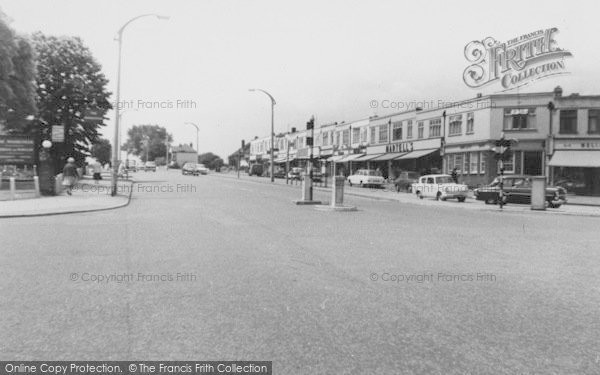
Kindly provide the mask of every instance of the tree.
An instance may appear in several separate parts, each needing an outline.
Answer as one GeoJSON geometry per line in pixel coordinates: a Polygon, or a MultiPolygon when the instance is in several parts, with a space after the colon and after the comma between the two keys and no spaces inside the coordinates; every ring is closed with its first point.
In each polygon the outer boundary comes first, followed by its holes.
{"type": "Polygon", "coordinates": [[[34,60],[34,52],[29,42],[24,37],[17,35],[8,25],[7,17],[0,11],[0,124],[9,132],[31,134],[34,124],[32,120],[37,112],[36,105],[36,91],[34,83],[36,72],[34,60]]]}
{"type": "Polygon", "coordinates": [[[166,154],[166,141],[172,142],[172,135],[168,134],[165,128],[158,125],[135,125],[130,129],[128,131],[128,137],[127,141],[122,147],[135,155],[140,157],[145,163],[146,160],[146,153],[148,156],[148,160],[154,160],[158,157],[164,157],[166,154]]]}
{"type": "Polygon", "coordinates": [[[92,145],[91,152],[92,157],[96,158],[101,164],[105,164],[110,163],[111,159],[111,149],[112,151],[111,143],[107,139],[101,138],[96,143],[92,145]]]}
{"type": "Polygon", "coordinates": [[[207,168],[212,169],[217,169],[221,168],[224,164],[224,161],[218,156],[210,152],[198,155],[198,163],[204,164],[207,168]]]}
{"type": "Polygon", "coordinates": [[[51,125],[63,125],[65,130],[65,143],[56,146],[55,153],[55,159],[59,168],[67,157],[72,156],[81,163],[90,151],[90,145],[97,143],[100,138],[99,130],[104,125],[103,121],[99,122],[90,122],[83,119],[89,109],[98,109],[103,117],[112,106],[109,101],[110,93],[106,88],[108,81],[101,71],[101,67],[96,61],[89,50],[78,37],[62,37],[46,36],[38,32],[33,35],[31,40],[37,55],[37,105],[39,113],[38,117],[47,125],[41,128],[42,137],[49,138],[51,125]]]}

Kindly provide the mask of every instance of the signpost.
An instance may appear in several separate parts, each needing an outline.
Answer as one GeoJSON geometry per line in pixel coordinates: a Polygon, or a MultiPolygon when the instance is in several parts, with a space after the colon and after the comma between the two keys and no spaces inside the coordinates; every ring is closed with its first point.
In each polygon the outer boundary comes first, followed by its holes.
{"type": "Polygon", "coordinates": [[[34,139],[26,136],[15,136],[11,135],[9,136],[0,136],[0,164],[34,164],[34,139]]]}

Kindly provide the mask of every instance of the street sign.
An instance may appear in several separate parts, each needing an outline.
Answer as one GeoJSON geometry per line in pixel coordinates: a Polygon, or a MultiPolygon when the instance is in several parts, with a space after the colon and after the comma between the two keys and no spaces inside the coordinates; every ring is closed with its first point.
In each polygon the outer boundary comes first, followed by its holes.
{"type": "Polygon", "coordinates": [[[52,142],[64,142],[64,137],[65,139],[64,133],[65,133],[64,129],[64,125],[52,125],[52,129],[51,138],[52,142]]]}
{"type": "Polygon", "coordinates": [[[32,138],[24,136],[0,136],[0,164],[33,164],[34,160],[34,141],[32,138]]]}
{"type": "Polygon", "coordinates": [[[85,114],[84,119],[87,122],[103,122],[104,118],[101,110],[97,109],[88,109],[85,114]]]}

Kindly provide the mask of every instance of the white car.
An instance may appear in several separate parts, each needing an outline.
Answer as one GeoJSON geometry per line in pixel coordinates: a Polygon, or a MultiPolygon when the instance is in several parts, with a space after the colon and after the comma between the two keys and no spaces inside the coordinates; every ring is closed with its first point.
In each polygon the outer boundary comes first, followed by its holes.
{"type": "Polygon", "coordinates": [[[384,182],[384,179],[379,171],[374,170],[362,169],[358,169],[354,174],[349,176],[347,180],[350,186],[354,184],[362,186],[368,186],[366,185],[375,186],[382,186],[384,182]]]}
{"type": "Polygon", "coordinates": [[[417,182],[412,184],[412,190],[419,198],[430,197],[434,198],[437,200],[443,200],[456,198],[460,202],[464,202],[468,195],[468,185],[460,184],[455,183],[450,175],[442,174],[433,174],[431,175],[425,175],[420,177],[417,182]]]}
{"type": "Polygon", "coordinates": [[[203,175],[207,175],[209,170],[208,169],[204,164],[196,164],[196,168],[195,168],[198,174],[203,175]]]}

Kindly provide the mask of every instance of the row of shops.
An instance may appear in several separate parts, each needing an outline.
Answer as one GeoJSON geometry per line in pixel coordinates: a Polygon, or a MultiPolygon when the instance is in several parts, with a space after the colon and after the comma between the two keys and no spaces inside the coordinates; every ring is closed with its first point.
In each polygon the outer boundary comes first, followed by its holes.
{"type": "MultiPolygon", "coordinates": [[[[324,124],[314,130],[314,147],[307,147],[305,140],[309,135],[308,131],[293,132],[277,136],[274,163],[281,168],[304,167],[310,159],[314,167],[325,173],[347,176],[362,168],[378,169],[386,179],[394,179],[402,171],[410,171],[422,174],[458,172],[460,182],[473,187],[489,184],[499,174],[496,141],[503,137],[512,141],[510,159],[503,162],[505,175],[517,175],[546,176],[548,184],[564,186],[568,191],[583,195],[600,195],[600,96],[562,95],[562,90],[558,86],[553,92],[516,94],[496,94],[456,103],[451,107],[409,111],[346,123],[324,124]]],[[[254,139],[249,154],[249,163],[270,163],[269,138],[254,139]]]]}

